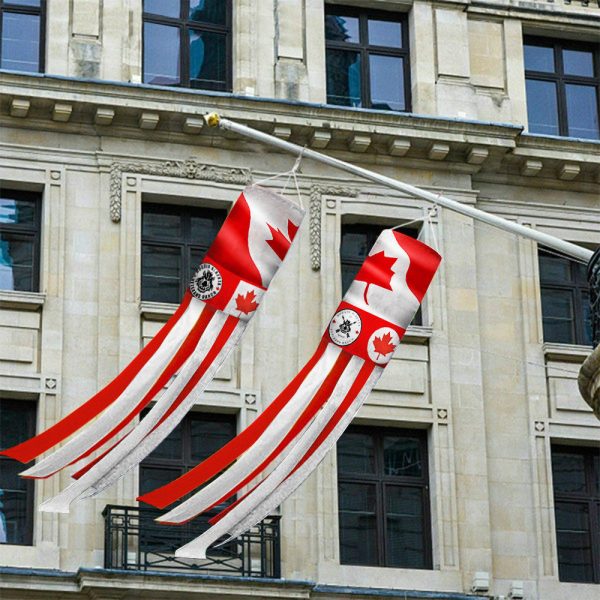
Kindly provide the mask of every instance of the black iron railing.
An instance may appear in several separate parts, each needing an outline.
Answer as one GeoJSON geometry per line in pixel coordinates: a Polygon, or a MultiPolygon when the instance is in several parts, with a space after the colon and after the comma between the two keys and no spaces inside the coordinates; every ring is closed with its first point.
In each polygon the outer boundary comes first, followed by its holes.
{"type": "Polygon", "coordinates": [[[269,516],[250,531],[239,538],[220,547],[209,549],[207,559],[200,560],[175,557],[175,550],[199,535],[209,527],[208,520],[210,513],[181,526],[161,525],[154,520],[162,512],[154,509],[125,506],[107,505],[102,513],[105,521],[104,568],[141,571],[154,570],[181,571],[197,571],[208,574],[231,575],[268,578],[280,578],[280,555],[279,516],[269,516]]]}
{"type": "Polygon", "coordinates": [[[588,277],[590,288],[590,311],[592,326],[593,343],[594,347],[600,345],[600,248],[598,248],[590,260],[588,268],[588,277]]]}

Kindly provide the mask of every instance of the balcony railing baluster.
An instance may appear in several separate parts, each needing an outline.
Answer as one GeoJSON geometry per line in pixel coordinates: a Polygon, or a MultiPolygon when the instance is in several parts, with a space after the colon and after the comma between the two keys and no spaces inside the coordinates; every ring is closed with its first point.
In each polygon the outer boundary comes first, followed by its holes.
{"type": "Polygon", "coordinates": [[[159,570],[176,571],[191,570],[211,574],[224,574],[264,578],[280,578],[279,516],[269,516],[252,530],[232,542],[208,552],[208,558],[204,560],[183,559],[175,557],[175,550],[208,529],[208,519],[216,513],[209,513],[183,526],[168,526],[159,524],[154,520],[162,512],[149,508],[107,505],[102,513],[105,521],[105,532],[104,567],[108,569],[134,570],[138,571],[159,570]]]}

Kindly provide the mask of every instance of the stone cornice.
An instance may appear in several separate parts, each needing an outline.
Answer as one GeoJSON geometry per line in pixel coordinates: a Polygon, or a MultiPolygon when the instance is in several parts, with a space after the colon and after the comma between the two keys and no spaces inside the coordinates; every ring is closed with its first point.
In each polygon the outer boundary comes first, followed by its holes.
{"type": "Polygon", "coordinates": [[[361,163],[376,159],[392,166],[400,161],[407,166],[443,169],[446,164],[461,172],[493,175],[500,172],[521,174],[523,184],[552,185],[552,181],[594,184],[600,179],[600,144],[588,141],[527,135],[516,125],[369,110],[363,110],[181,89],[103,81],[88,81],[59,77],[0,72],[0,126],[95,136],[115,136],[159,142],[236,147],[228,136],[203,126],[200,116],[210,111],[216,111],[234,120],[277,135],[284,135],[293,142],[334,153],[343,153],[352,161],[351,154],[359,154],[361,163]]]}

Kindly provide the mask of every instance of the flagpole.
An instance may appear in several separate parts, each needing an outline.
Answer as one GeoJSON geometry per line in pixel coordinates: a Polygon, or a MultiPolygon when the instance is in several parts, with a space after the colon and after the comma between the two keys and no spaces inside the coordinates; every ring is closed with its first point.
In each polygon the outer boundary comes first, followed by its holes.
{"type": "Polygon", "coordinates": [[[425,200],[511,233],[523,236],[559,252],[588,263],[593,255],[592,251],[556,237],[505,219],[451,199],[445,196],[437,194],[332,157],[278,138],[260,131],[221,117],[216,113],[211,113],[205,116],[206,123],[211,127],[218,127],[278,148],[291,153],[309,158],[369,180],[425,200]]]}

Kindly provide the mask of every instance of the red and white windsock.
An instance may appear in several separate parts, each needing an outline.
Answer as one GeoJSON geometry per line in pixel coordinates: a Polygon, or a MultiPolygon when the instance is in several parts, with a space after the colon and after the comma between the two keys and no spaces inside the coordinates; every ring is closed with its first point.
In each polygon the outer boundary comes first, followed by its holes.
{"type": "Polygon", "coordinates": [[[333,446],[353,418],[376,383],[415,314],[442,258],[425,244],[392,230],[385,230],[379,237],[334,315],[314,355],[300,372],[251,425],[217,452],[182,477],[138,499],[163,509],[225,470],[190,498],[158,519],[161,523],[183,523],[230,498],[246,485],[251,490],[210,521],[215,524],[201,536],[178,550],[176,554],[183,557],[204,557],[208,547],[227,533],[236,537],[263,519],[303,482],[333,446]]]}
{"type": "Polygon", "coordinates": [[[194,403],[238,342],[290,247],[305,212],[294,203],[264,188],[249,186],[238,198],[195,274],[179,308],[153,339],[113,381],[85,403],[44,432],[0,454],[27,463],[72,436],[66,443],[23,473],[24,477],[45,478],[74,463],[79,463],[80,469],[72,476],[77,480],[54,498],[41,505],[43,511],[68,512],[69,504],[77,498],[94,495],[117,480],[149,454],[175,427],[194,403]],[[132,422],[153,400],[155,405],[136,426],[132,422]]]}

